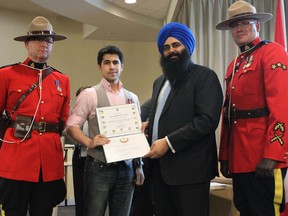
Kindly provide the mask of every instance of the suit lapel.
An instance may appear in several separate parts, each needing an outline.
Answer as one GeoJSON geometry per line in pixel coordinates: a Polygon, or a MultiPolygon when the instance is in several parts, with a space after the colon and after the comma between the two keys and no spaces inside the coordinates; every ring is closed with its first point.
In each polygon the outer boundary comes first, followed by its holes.
{"type": "Polygon", "coordinates": [[[164,76],[162,74],[162,76],[158,83],[157,81],[157,86],[156,84],[153,90],[152,101],[153,106],[151,107],[150,120],[149,124],[153,125],[155,115],[157,106],[157,102],[159,94],[162,88],[165,81],[166,80],[164,76]]]}
{"type": "Polygon", "coordinates": [[[173,100],[175,96],[180,89],[183,84],[183,81],[186,79],[182,79],[181,81],[177,83],[172,86],[171,85],[171,90],[167,99],[163,108],[161,115],[165,113],[171,104],[171,103],[173,100]]]}
{"type": "MultiPolygon", "coordinates": [[[[170,105],[176,93],[179,89],[179,85],[175,86],[173,86],[173,89],[171,86],[171,90],[166,101],[162,111],[161,115],[166,112],[170,105]]],[[[163,79],[159,82],[159,84],[155,89],[156,93],[157,91],[157,96],[155,100],[154,107],[152,109],[151,115],[153,115],[154,116],[156,111],[157,105],[156,107],[160,91],[161,91],[164,84],[166,80],[164,76],[163,75],[163,79]]]]}
{"type": "Polygon", "coordinates": [[[166,112],[170,105],[172,101],[174,96],[174,93],[171,86],[171,89],[167,99],[163,108],[161,115],[166,112]]]}

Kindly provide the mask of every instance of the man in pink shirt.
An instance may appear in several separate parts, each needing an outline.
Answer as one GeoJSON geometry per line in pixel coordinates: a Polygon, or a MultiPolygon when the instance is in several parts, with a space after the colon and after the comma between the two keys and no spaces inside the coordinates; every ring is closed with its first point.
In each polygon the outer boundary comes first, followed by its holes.
{"type": "Polygon", "coordinates": [[[144,178],[141,160],[139,159],[131,161],[122,161],[115,163],[107,163],[103,149],[103,145],[108,144],[110,140],[105,136],[100,134],[96,114],[96,108],[100,107],[120,105],[130,103],[135,103],[140,104],[137,96],[131,92],[123,88],[123,85],[119,78],[123,69],[123,55],[120,49],[114,46],[106,46],[99,51],[97,59],[98,63],[98,68],[102,76],[101,82],[97,85],[83,90],[77,98],[73,109],[71,115],[68,119],[67,124],[67,132],[76,142],[88,147],[84,176],[84,215],[89,216],[95,215],[100,216],[104,216],[107,205],[109,201],[109,210],[110,216],[126,216],[129,214],[135,182],[138,185],[143,184],[144,178]],[[81,128],[85,121],[88,121],[89,137],[82,132],[81,128]],[[136,175],[134,178],[134,173],[133,166],[136,170],[136,175]]]}

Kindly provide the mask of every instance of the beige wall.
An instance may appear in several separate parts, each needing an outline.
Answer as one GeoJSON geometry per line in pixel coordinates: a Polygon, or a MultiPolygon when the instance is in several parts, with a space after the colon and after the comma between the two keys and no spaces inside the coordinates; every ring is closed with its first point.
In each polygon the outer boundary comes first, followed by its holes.
{"type": "MultiPolygon", "coordinates": [[[[68,39],[54,43],[53,48],[53,52],[48,62],[53,67],[68,75],[71,81],[71,86],[72,106],[75,100],[75,93],[78,88],[83,85],[92,85],[97,84],[100,80],[100,75],[97,69],[97,61],[96,61],[98,50],[104,46],[112,44],[117,46],[124,52],[124,68],[121,79],[125,87],[138,95],[141,103],[150,97],[152,92],[152,86],[154,79],[162,73],[159,64],[159,56],[155,37],[155,43],[143,42],[124,42],[110,41],[88,40],[82,38],[82,24],[67,18],[60,16],[42,15],[49,19],[54,28],[54,32],[68,36],[68,39]]],[[[1,45],[0,62],[1,66],[25,60],[27,53],[23,43],[14,41],[14,37],[26,34],[27,28],[30,23],[38,14],[33,14],[0,9],[0,41],[1,45]]]]}

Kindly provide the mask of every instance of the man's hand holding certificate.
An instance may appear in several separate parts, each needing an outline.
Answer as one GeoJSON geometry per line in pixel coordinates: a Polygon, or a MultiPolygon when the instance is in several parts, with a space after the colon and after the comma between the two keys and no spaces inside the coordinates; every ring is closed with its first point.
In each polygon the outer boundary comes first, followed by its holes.
{"type": "Polygon", "coordinates": [[[103,146],[107,162],[109,163],[124,160],[141,157],[148,153],[150,149],[150,147],[145,136],[141,131],[141,126],[142,122],[139,113],[138,106],[135,104],[125,104],[125,105],[97,108],[96,110],[98,121],[100,133],[103,134],[109,138],[110,142],[109,144],[103,146]]]}

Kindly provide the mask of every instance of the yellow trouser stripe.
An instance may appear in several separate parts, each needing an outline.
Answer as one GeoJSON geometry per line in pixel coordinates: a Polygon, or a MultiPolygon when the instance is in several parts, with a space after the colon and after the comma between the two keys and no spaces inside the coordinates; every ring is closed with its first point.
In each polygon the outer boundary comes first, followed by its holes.
{"type": "Polygon", "coordinates": [[[5,216],[4,210],[2,210],[2,205],[0,203],[0,216],[5,216]]]}
{"type": "Polygon", "coordinates": [[[274,199],[274,204],[275,216],[280,216],[280,206],[282,202],[283,196],[283,182],[281,169],[274,169],[275,192],[274,199]]]}

